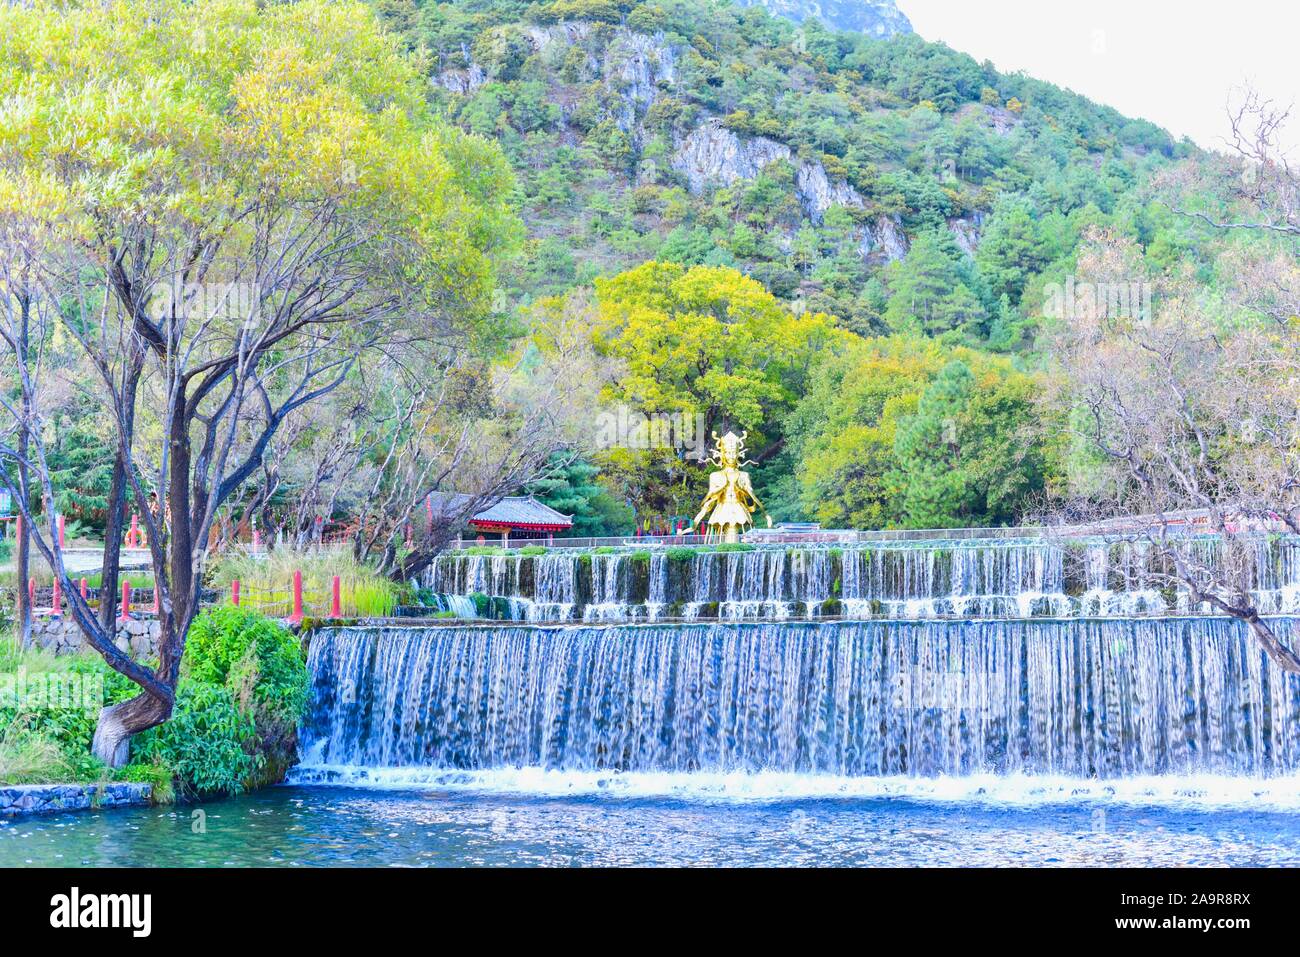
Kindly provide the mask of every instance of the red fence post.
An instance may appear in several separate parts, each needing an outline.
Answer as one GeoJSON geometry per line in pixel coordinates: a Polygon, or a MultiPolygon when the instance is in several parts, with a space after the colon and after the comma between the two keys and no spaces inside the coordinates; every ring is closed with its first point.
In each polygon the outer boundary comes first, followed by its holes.
{"type": "Polygon", "coordinates": [[[28,609],[29,613],[34,615],[35,611],[36,593],[36,582],[34,577],[30,577],[28,585],[28,609]]]}
{"type": "Polygon", "coordinates": [[[260,540],[260,534],[258,530],[254,528],[252,535],[252,553],[257,554],[259,550],[260,540]]]}
{"type": "Polygon", "coordinates": [[[65,547],[65,517],[60,513],[57,518],[58,543],[60,548],[65,547]]]}
{"type": "Polygon", "coordinates": [[[61,579],[56,575],[53,580],[53,593],[50,613],[52,617],[61,617],[61,612],[62,599],[61,590],[61,579]]]}
{"type": "Polygon", "coordinates": [[[131,524],[127,537],[126,548],[135,547],[138,545],[140,533],[138,523],[138,513],[132,513],[131,524]]]}
{"type": "Polygon", "coordinates": [[[341,587],[340,576],[336,575],[332,577],[332,599],[330,616],[337,619],[342,617],[341,610],[341,587]]]}
{"type": "Polygon", "coordinates": [[[288,621],[293,624],[299,624],[303,619],[302,588],[302,572],[296,569],[293,575],[293,611],[288,621]]]}
{"type": "Polygon", "coordinates": [[[121,607],[121,619],[124,620],[128,619],[130,614],[130,608],[131,588],[129,580],[122,582],[121,607]]]}
{"type": "Polygon", "coordinates": [[[233,579],[231,583],[231,600],[233,605],[237,607],[240,603],[240,583],[238,579],[233,579]]]}
{"type": "Polygon", "coordinates": [[[160,612],[160,599],[158,586],[156,584],[154,588],[153,615],[157,616],[160,612]]]}
{"type": "Polygon", "coordinates": [[[88,580],[84,577],[80,579],[80,593],[83,601],[88,601],[88,580]]]}

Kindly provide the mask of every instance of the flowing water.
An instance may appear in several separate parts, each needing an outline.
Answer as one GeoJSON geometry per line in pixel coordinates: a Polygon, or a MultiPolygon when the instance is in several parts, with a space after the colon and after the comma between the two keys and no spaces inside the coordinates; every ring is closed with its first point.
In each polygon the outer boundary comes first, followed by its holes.
{"type": "MultiPolygon", "coordinates": [[[[189,838],[190,810],[128,810],[0,823],[0,863],[353,864],[1082,864],[1087,865],[1300,864],[1300,680],[1273,667],[1243,626],[1161,586],[1148,552],[1129,542],[1016,542],[838,549],[763,548],[745,551],[449,556],[434,563],[428,582],[448,609],[508,620],[326,628],[310,637],[310,710],[300,729],[301,760],[287,786],[211,805],[206,840],[189,838]]],[[[1300,553],[1292,540],[1261,541],[1251,561],[1255,598],[1284,642],[1300,641],[1300,553]]]]}
{"type": "MultiPolygon", "coordinates": [[[[773,772],[844,777],[1049,774],[1096,778],[1207,773],[1264,777],[1300,771],[1300,678],[1274,670],[1243,627],[1224,618],[1137,620],[711,623],[662,625],[345,628],[318,633],[311,645],[312,705],[300,735],[303,758],[297,780],[348,777],[349,769],[408,768],[483,770],[532,767],[567,772],[773,772]]],[[[1293,619],[1276,619],[1280,634],[1295,636],[1293,619]]]]}
{"type": "MultiPolygon", "coordinates": [[[[1141,542],[1094,540],[1064,542],[1027,540],[896,544],[834,548],[759,547],[749,551],[710,551],[658,548],[601,554],[444,554],[430,566],[426,584],[436,592],[453,595],[479,594],[508,600],[511,618],[533,622],[578,620],[592,622],[643,621],[664,618],[749,620],[832,617],[913,619],[1131,617],[1210,613],[1208,606],[1195,607],[1185,591],[1164,586],[1150,548],[1141,542]]],[[[1300,614],[1300,543],[1293,539],[1259,539],[1251,559],[1253,599],[1263,613],[1300,614]]],[[[1206,563],[1216,561],[1217,543],[1207,539],[1198,546],[1206,563]]]]}

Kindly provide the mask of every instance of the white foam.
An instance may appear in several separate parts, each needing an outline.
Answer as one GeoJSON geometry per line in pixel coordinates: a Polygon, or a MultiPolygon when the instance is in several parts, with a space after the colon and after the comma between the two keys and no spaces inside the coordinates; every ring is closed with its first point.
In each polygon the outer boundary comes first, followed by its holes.
{"type": "Polygon", "coordinates": [[[1266,778],[1217,775],[1147,776],[1101,780],[1045,775],[1007,775],[980,774],[960,777],[858,777],[770,772],[745,773],[675,772],[557,771],[534,767],[468,771],[418,767],[364,767],[318,764],[297,766],[289,774],[289,784],[356,787],[396,790],[474,791],[551,797],[605,795],[616,798],[666,798],[706,802],[767,802],[806,799],[901,799],[940,803],[972,803],[1018,807],[1091,802],[1155,807],[1234,808],[1300,812],[1300,775],[1266,778]]]}

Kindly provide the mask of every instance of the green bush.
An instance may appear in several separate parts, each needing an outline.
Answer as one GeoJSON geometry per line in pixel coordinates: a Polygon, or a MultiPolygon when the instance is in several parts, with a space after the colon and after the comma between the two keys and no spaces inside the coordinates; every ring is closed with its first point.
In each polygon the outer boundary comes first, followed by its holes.
{"type": "MultiPolygon", "coordinates": [[[[232,606],[218,606],[205,611],[195,619],[188,636],[183,667],[187,680],[222,687],[231,697],[240,712],[252,718],[254,732],[253,749],[263,761],[253,768],[244,783],[248,788],[279,781],[295,758],[297,725],[306,707],[309,680],[304,654],[298,640],[280,623],[250,610],[232,606]]],[[[198,783],[182,779],[183,788],[203,790],[198,783]]]]}
{"type": "Polygon", "coordinates": [[[267,759],[257,748],[258,731],[252,713],[241,708],[234,695],[226,687],[186,678],[180,683],[172,716],[169,720],[136,736],[131,743],[132,763],[161,765],[171,771],[184,796],[221,793],[238,794],[257,781],[267,759]]]}
{"type": "Polygon", "coordinates": [[[190,627],[183,666],[189,678],[196,681],[226,686],[246,711],[251,706],[258,717],[268,716],[296,723],[306,706],[308,679],[304,655],[296,638],[282,625],[251,610],[233,606],[218,606],[201,613],[190,627]]]}
{"type": "Polygon", "coordinates": [[[172,804],[175,800],[175,771],[168,765],[159,760],[152,763],[131,763],[120,770],[117,776],[119,780],[131,782],[151,784],[151,800],[153,804],[172,804]]]}

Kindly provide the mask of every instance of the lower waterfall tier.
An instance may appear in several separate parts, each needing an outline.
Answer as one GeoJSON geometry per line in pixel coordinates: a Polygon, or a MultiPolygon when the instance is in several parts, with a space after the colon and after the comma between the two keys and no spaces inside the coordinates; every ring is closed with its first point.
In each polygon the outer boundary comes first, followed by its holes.
{"type": "MultiPolygon", "coordinates": [[[[1203,773],[1263,776],[1300,771],[1300,679],[1271,667],[1244,627],[1227,619],[1168,618],[1139,620],[932,622],[792,622],[606,626],[358,627],[321,630],[311,641],[312,701],[300,735],[304,769],[329,766],[465,769],[524,768],[589,771],[831,774],[840,776],[1053,774],[1099,778],[1203,773]]],[[[1294,619],[1276,619],[1280,634],[1294,642],[1300,628],[1294,619]]]]}

